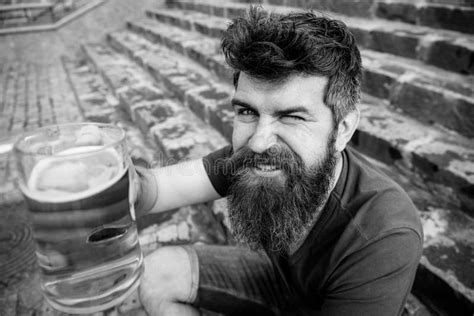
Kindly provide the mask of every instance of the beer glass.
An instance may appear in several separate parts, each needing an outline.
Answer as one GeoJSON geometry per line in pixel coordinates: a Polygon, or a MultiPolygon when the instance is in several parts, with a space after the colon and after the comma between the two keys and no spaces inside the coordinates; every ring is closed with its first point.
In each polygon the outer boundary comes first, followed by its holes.
{"type": "Polygon", "coordinates": [[[133,184],[135,173],[129,159],[125,142],[125,132],[120,128],[109,124],[79,123],[45,127],[23,135],[16,141],[13,148],[18,174],[18,184],[31,215],[38,262],[40,269],[41,285],[45,298],[54,308],[67,313],[93,313],[116,306],[137,288],[142,271],[143,257],[139,246],[133,200],[133,184]]]}

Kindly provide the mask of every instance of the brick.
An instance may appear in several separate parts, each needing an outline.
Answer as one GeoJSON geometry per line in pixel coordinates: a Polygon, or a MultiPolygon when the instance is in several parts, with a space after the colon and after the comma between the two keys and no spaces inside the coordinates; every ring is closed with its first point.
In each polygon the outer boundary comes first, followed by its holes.
{"type": "Polygon", "coordinates": [[[391,103],[402,109],[407,113],[429,124],[437,123],[459,132],[469,137],[474,137],[474,109],[470,100],[461,96],[457,96],[453,93],[449,93],[444,91],[439,91],[419,83],[407,82],[400,85],[392,91],[390,98],[391,103]]]}
{"type": "Polygon", "coordinates": [[[385,52],[405,57],[412,58],[416,58],[417,54],[417,49],[419,41],[418,37],[402,32],[393,33],[389,31],[383,30],[381,31],[375,30],[371,33],[372,37],[370,43],[365,47],[382,52],[385,52]]]}
{"type": "Polygon", "coordinates": [[[415,5],[410,3],[394,2],[395,3],[387,2],[376,2],[375,11],[376,16],[386,19],[393,20],[398,20],[409,23],[415,24],[417,20],[417,9],[415,5]]]}
{"type": "Polygon", "coordinates": [[[184,47],[185,55],[196,61],[201,64],[207,66],[207,65],[212,57],[217,54],[219,48],[215,46],[216,42],[214,40],[198,39],[194,39],[189,41],[183,42],[180,44],[184,47]]]}
{"type": "Polygon", "coordinates": [[[231,19],[232,18],[243,16],[246,14],[247,9],[246,7],[238,6],[234,5],[236,6],[228,6],[226,7],[225,16],[226,17],[231,19]]]}
{"type": "Polygon", "coordinates": [[[326,8],[326,1],[322,1],[318,3],[317,1],[303,0],[286,0],[286,5],[294,7],[309,8],[318,8],[319,6],[319,9],[326,8]]]}
{"type": "Polygon", "coordinates": [[[165,121],[170,118],[172,118],[178,115],[178,113],[183,111],[176,103],[173,99],[164,99],[160,100],[154,102],[150,105],[151,115],[155,118],[156,122],[161,123],[165,121]]]}
{"type": "Polygon", "coordinates": [[[209,205],[214,203],[200,205],[193,207],[190,211],[186,221],[188,223],[190,230],[190,237],[193,242],[200,242],[210,244],[227,244],[227,237],[224,231],[221,223],[212,212],[211,205],[209,205]],[[204,234],[201,232],[207,232],[204,234]]]}
{"type": "Polygon", "coordinates": [[[222,30],[221,28],[214,25],[204,24],[206,23],[199,23],[197,20],[195,24],[194,23],[195,30],[205,35],[207,35],[211,37],[220,37],[222,34],[222,30]]]}
{"type": "Polygon", "coordinates": [[[167,155],[167,157],[179,161],[185,158],[194,157],[199,157],[198,153],[204,154],[210,152],[212,148],[211,144],[207,142],[200,144],[194,141],[195,137],[199,132],[198,123],[194,122],[187,112],[173,100],[158,100],[153,106],[152,114],[155,118],[152,126],[149,130],[156,141],[167,155]]]}
{"type": "Polygon", "coordinates": [[[192,111],[198,115],[203,121],[209,124],[224,135],[223,131],[224,131],[221,121],[215,119],[211,121],[211,118],[216,116],[216,112],[220,111],[221,107],[230,106],[231,93],[226,89],[209,86],[187,93],[186,103],[192,111]]]}
{"type": "Polygon", "coordinates": [[[212,12],[215,16],[221,17],[225,17],[225,12],[223,7],[213,7],[212,12]]]}
{"type": "Polygon", "coordinates": [[[350,144],[355,148],[361,152],[374,158],[386,164],[393,164],[402,157],[399,151],[394,147],[386,140],[377,136],[359,129],[354,134],[351,140],[350,144]]]}
{"type": "Polygon", "coordinates": [[[409,115],[430,124],[435,122],[471,138],[473,127],[472,110],[474,102],[472,85],[467,77],[444,71],[439,69],[435,70],[414,62],[407,63],[405,60],[371,51],[362,51],[364,70],[363,90],[380,97],[385,97],[389,93],[388,98],[392,105],[403,110],[409,115]]]}
{"type": "Polygon", "coordinates": [[[419,8],[418,12],[419,18],[418,17],[419,24],[437,28],[448,29],[468,33],[474,33],[474,8],[454,6],[434,5],[427,5],[419,8]]]}
{"type": "Polygon", "coordinates": [[[362,87],[361,87],[363,91],[377,97],[386,99],[390,96],[390,92],[396,81],[396,77],[393,76],[393,74],[382,70],[373,70],[371,71],[363,71],[362,82],[362,87]]]}
{"type": "MultiPolygon", "coordinates": [[[[423,141],[418,139],[417,147],[412,150],[412,161],[414,168],[423,172],[424,178],[433,181],[438,181],[453,188],[461,194],[468,195],[473,192],[474,186],[474,176],[471,174],[474,167],[474,153],[466,146],[469,146],[469,141],[457,142],[449,138],[441,140],[434,138],[428,138],[423,141]]],[[[463,201],[465,203],[470,201],[469,204],[462,206],[464,210],[474,216],[474,211],[472,199],[463,201]]]]}
{"type": "Polygon", "coordinates": [[[201,87],[203,88],[193,90],[193,91],[187,93],[186,96],[186,103],[189,108],[203,121],[206,123],[210,122],[209,121],[209,108],[206,103],[201,101],[200,93],[203,91],[207,91],[210,87],[201,87]]]}
{"type": "Polygon", "coordinates": [[[210,124],[216,128],[229,142],[232,140],[233,122],[234,115],[233,111],[229,109],[222,105],[221,105],[215,110],[210,113],[210,124]]]}
{"type": "Polygon", "coordinates": [[[418,297],[431,300],[435,298],[437,307],[448,311],[450,315],[468,315],[472,310],[473,296],[472,292],[473,276],[470,272],[472,265],[471,256],[473,250],[472,234],[469,233],[472,220],[462,216],[462,213],[455,213],[439,208],[431,208],[429,212],[421,213],[425,234],[425,239],[423,256],[416,275],[413,290],[418,297]]]}
{"type": "Polygon", "coordinates": [[[139,105],[134,107],[133,113],[134,121],[140,129],[142,133],[147,134],[149,130],[157,121],[157,119],[152,115],[151,114],[151,110],[149,107],[153,106],[154,102],[151,102],[146,105],[144,103],[140,104],[139,105]]]}
{"type": "Polygon", "coordinates": [[[233,76],[234,72],[226,63],[222,54],[217,54],[210,57],[207,62],[210,70],[214,72],[217,76],[217,77],[221,79],[226,83],[234,85],[233,84],[233,76]]]}
{"type": "Polygon", "coordinates": [[[212,7],[206,4],[201,3],[197,2],[196,1],[194,8],[194,10],[208,14],[212,14],[212,7]]]}
{"type": "Polygon", "coordinates": [[[285,5],[285,0],[270,0],[269,3],[273,5],[285,5]]]}
{"type": "Polygon", "coordinates": [[[354,37],[355,37],[358,47],[370,47],[373,41],[372,40],[372,36],[371,32],[361,28],[357,27],[350,27],[349,25],[349,28],[354,37]]]}
{"type": "Polygon", "coordinates": [[[438,4],[444,4],[461,6],[472,7],[474,6],[474,2],[471,0],[428,0],[425,2],[429,3],[438,4]]]}
{"type": "Polygon", "coordinates": [[[289,1],[289,5],[297,7],[312,8],[316,9],[341,13],[349,16],[370,17],[370,11],[373,1],[371,0],[348,1],[344,0],[327,0],[323,1],[317,0],[311,0],[305,1],[301,4],[299,0],[295,1],[289,1]],[[292,4],[295,3],[296,5],[292,4]]]}
{"type": "Polygon", "coordinates": [[[408,316],[431,316],[433,315],[431,311],[417,298],[412,294],[408,294],[407,300],[405,304],[404,311],[401,315],[408,316]]]}
{"type": "MultiPolygon", "coordinates": [[[[444,132],[420,123],[391,109],[381,100],[364,95],[363,99],[360,105],[361,117],[359,127],[352,141],[354,146],[358,148],[363,152],[384,162],[391,165],[399,165],[413,173],[419,174],[423,179],[449,186],[458,193],[454,195],[457,199],[461,192],[472,192],[474,178],[469,170],[474,169],[474,149],[471,141],[458,135],[444,132]]],[[[459,207],[470,213],[474,206],[470,201],[466,200],[466,205],[459,207]]],[[[460,205],[459,199],[453,204],[460,205]]]]}
{"type": "Polygon", "coordinates": [[[207,81],[203,78],[197,74],[190,74],[192,75],[170,76],[167,77],[168,87],[175,95],[177,98],[183,102],[185,102],[185,97],[187,92],[194,89],[198,89],[208,85],[207,81]]]}
{"type": "Polygon", "coordinates": [[[162,98],[164,96],[164,92],[158,88],[150,84],[145,84],[141,83],[138,85],[131,85],[124,87],[117,92],[119,98],[121,98],[125,102],[129,104],[137,104],[143,102],[155,100],[162,98]]]}
{"type": "Polygon", "coordinates": [[[474,60],[474,51],[467,46],[468,45],[459,44],[454,40],[438,40],[431,42],[429,46],[423,48],[420,53],[420,59],[427,63],[435,65],[439,67],[460,73],[469,75],[470,74],[474,74],[474,63],[471,62],[474,60]]]}

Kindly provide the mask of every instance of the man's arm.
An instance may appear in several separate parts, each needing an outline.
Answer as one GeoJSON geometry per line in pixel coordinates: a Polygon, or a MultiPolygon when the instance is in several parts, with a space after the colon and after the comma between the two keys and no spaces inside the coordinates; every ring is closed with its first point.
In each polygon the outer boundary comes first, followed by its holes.
{"type": "Polygon", "coordinates": [[[141,189],[138,198],[137,204],[147,204],[146,209],[137,210],[142,215],[152,212],[160,212],[189,205],[215,200],[222,197],[216,191],[211,183],[204,167],[202,159],[197,159],[161,168],[147,169],[148,170],[140,169],[138,170],[141,180],[141,189]]]}

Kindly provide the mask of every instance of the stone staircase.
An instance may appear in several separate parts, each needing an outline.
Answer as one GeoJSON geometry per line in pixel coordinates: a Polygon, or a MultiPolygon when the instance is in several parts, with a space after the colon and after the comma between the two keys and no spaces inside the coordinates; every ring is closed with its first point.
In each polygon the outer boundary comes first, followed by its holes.
{"type": "MultiPolygon", "coordinates": [[[[474,67],[472,62],[474,47],[472,1],[458,0],[455,4],[390,1],[315,1],[267,0],[263,6],[280,14],[310,7],[345,21],[356,37],[360,46],[364,64],[363,97],[360,105],[362,120],[350,144],[365,154],[378,166],[404,187],[418,207],[425,231],[424,251],[411,296],[404,313],[408,315],[472,315],[474,311],[474,155],[474,67]]],[[[230,142],[231,138],[233,114],[229,101],[232,95],[231,72],[219,51],[219,37],[231,18],[244,13],[249,4],[229,1],[176,1],[168,1],[168,7],[146,10],[142,19],[127,22],[127,28],[110,33],[106,42],[85,44],[82,49],[88,61],[101,76],[134,124],[160,149],[160,163],[167,164],[199,157],[230,142]]],[[[198,212],[209,214],[200,225],[211,225],[216,233],[190,239],[189,231],[179,225],[172,226],[174,241],[224,243],[231,241],[226,230],[215,225],[215,218],[225,222],[225,201],[193,207],[184,213],[191,217],[198,212]]],[[[153,247],[164,237],[150,234],[141,243],[153,247]]],[[[147,218],[140,224],[144,230],[152,222],[158,222],[161,218],[147,218]]]]}
{"type": "MultiPolygon", "coordinates": [[[[159,88],[153,88],[153,80],[138,66],[117,53],[117,65],[121,69],[120,73],[110,64],[106,73],[99,73],[91,63],[86,63],[85,59],[73,60],[66,57],[52,65],[42,65],[26,62],[3,63],[0,67],[0,151],[0,229],[2,239],[0,246],[0,316],[26,315],[63,316],[68,315],[55,310],[42,298],[30,219],[20,193],[13,181],[17,177],[12,154],[1,147],[7,145],[20,134],[46,125],[88,121],[101,122],[117,125],[126,131],[129,154],[135,162],[155,166],[176,162],[166,158],[173,148],[185,148],[173,142],[169,133],[162,137],[168,140],[162,148],[169,152],[165,154],[156,144],[152,133],[142,133],[137,123],[131,120],[127,104],[135,104],[152,99],[159,88]],[[103,80],[116,79],[114,86],[103,80]]],[[[205,243],[220,244],[228,242],[223,225],[210,210],[213,205],[195,205],[163,213],[151,215],[138,219],[139,237],[142,249],[146,254],[165,244],[205,243]]],[[[117,315],[146,315],[135,292],[124,302],[111,310],[93,314],[94,316],[117,315]]],[[[166,122],[165,113],[180,122],[190,120],[189,126],[200,131],[206,126],[194,118],[182,117],[178,113],[186,112],[177,104],[173,106],[173,96],[162,94],[161,101],[168,100],[171,112],[160,113],[161,122],[166,122]]],[[[222,146],[222,137],[210,129],[210,135],[193,134],[204,142],[214,138],[213,146],[222,146]]],[[[166,124],[173,128],[168,121],[158,132],[166,133],[166,124]]],[[[185,140],[184,135],[172,138],[185,140]]],[[[214,148],[205,147],[205,153],[214,148]]],[[[217,211],[219,201],[214,207],[217,211]]],[[[146,115],[142,108],[141,114],[146,115]]],[[[190,130],[186,135],[192,135],[190,130]]]]}

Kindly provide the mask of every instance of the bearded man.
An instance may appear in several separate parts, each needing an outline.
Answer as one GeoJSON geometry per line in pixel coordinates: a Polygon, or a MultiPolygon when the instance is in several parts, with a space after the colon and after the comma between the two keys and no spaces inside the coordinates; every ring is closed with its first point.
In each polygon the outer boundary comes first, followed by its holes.
{"type": "Polygon", "coordinates": [[[140,288],[140,298],[150,315],[199,315],[200,307],[228,315],[399,315],[412,285],[422,249],[422,231],[415,207],[402,189],[347,145],[358,125],[359,113],[357,106],[360,93],[361,59],[353,37],[342,22],[308,12],[279,16],[267,13],[261,8],[251,7],[247,16],[235,19],[223,36],[222,49],[228,63],[234,70],[235,94],[231,102],[235,113],[232,145],[210,154],[202,159],[155,170],[138,170],[142,180],[139,208],[155,212],[216,199],[224,196],[228,197],[230,226],[239,246],[215,246],[207,245],[163,247],[146,257],[144,274],[140,288]]]}

